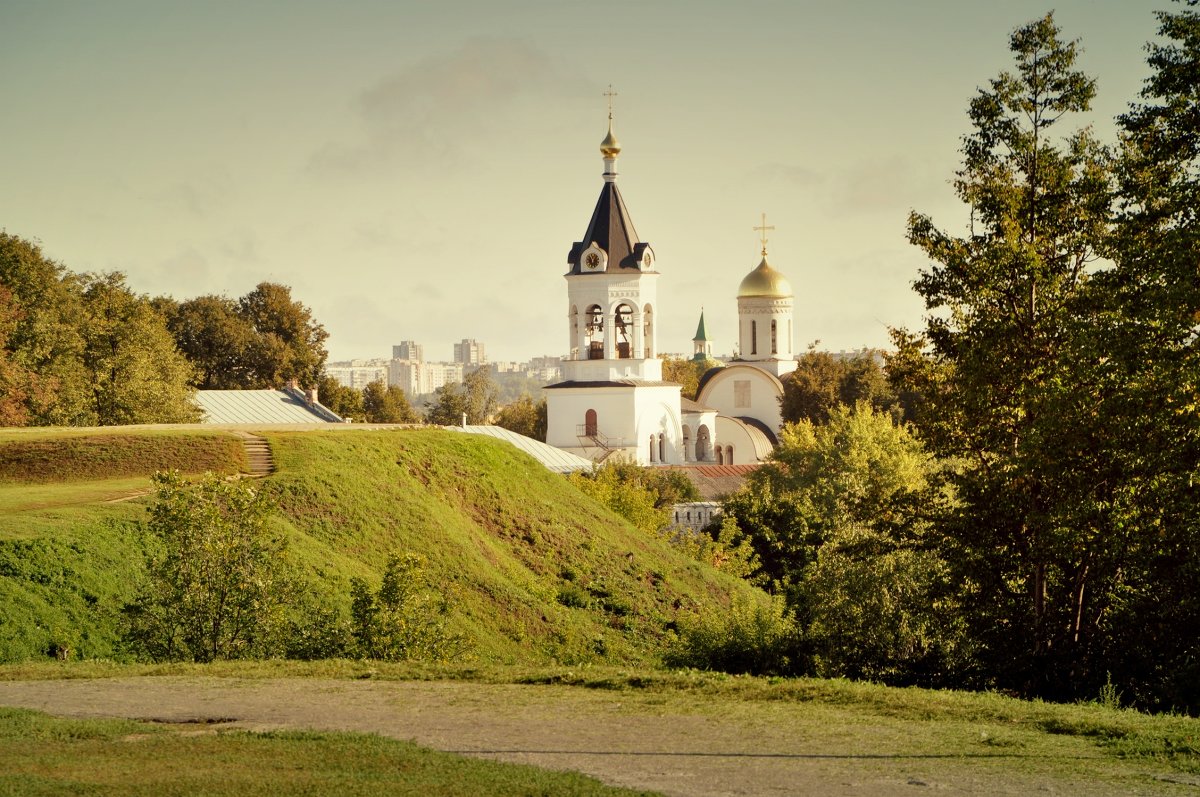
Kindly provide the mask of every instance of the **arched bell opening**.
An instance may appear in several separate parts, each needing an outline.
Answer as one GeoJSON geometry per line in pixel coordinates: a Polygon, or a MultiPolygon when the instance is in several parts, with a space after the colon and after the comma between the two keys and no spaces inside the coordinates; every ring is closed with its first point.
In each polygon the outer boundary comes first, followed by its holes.
{"type": "Polygon", "coordinates": [[[585,341],[588,360],[604,359],[604,312],[602,307],[596,303],[587,308],[585,315],[585,341]]]}
{"type": "Polygon", "coordinates": [[[696,439],[696,460],[702,462],[711,460],[711,435],[707,425],[703,424],[698,429],[696,439]]]}
{"type": "Polygon", "coordinates": [[[633,327],[633,308],[629,305],[623,303],[617,306],[614,315],[614,325],[616,337],[616,359],[631,359],[633,355],[632,343],[633,327]]]}

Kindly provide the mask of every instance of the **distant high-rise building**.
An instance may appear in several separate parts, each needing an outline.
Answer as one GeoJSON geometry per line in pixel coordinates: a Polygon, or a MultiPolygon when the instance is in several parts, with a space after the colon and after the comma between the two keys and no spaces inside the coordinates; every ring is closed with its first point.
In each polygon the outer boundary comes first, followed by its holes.
{"type": "Polygon", "coordinates": [[[484,344],[473,339],[463,339],[461,343],[454,344],[454,361],[465,366],[478,366],[486,363],[486,358],[484,348],[484,344]]]}
{"type": "Polygon", "coordinates": [[[402,341],[401,343],[392,347],[392,359],[404,360],[415,362],[423,362],[423,350],[422,346],[414,341],[402,341]]]}

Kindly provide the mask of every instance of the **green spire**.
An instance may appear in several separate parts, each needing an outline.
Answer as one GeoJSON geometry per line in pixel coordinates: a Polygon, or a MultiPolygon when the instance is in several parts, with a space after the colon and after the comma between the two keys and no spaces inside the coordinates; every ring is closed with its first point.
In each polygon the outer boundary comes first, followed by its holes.
{"type": "Polygon", "coordinates": [[[707,335],[706,330],[703,308],[702,308],[696,333],[693,339],[694,342],[706,342],[710,340],[707,335]]]}

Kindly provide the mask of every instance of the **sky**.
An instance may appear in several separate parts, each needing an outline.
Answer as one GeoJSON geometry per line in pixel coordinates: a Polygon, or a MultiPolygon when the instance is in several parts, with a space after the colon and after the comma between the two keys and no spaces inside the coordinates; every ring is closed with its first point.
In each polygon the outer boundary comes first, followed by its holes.
{"type": "Polygon", "coordinates": [[[0,0],[0,229],[41,243],[44,253],[76,271],[123,271],[135,291],[184,299],[206,294],[242,295],[264,280],[285,283],[327,329],[330,360],[385,357],[401,339],[424,344],[426,359],[450,359],[454,341],[483,340],[490,360],[520,360],[567,351],[566,255],[584,232],[603,181],[599,144],[607,129],[606,87],[613,85],[621,189],[640,237],[654,248],[659,273],[659,351],[689,353],[701,307],[717,353],[728,353],[736,340],[736,287],[759,260],[759,214],[766,213],[771,264],[788,277],[795,291],[796,346],[839,350],[887,346],[889,327],[920,327],[924,307],[910,286],[926,261],[904,238],[909,211],[920,210],[949,232],[963,231],[968,217],[951,188],[971,96],[1012,63],[1008,34],[1052,9],[1065,37],[1081,39],[1080,68],[1100,81],[1094,109],[1061,129],[1091,124],[1105,140],[1148,74],[1144,51],[1169,0],[926,0],[598,2],[255,1],[0,0]]]}

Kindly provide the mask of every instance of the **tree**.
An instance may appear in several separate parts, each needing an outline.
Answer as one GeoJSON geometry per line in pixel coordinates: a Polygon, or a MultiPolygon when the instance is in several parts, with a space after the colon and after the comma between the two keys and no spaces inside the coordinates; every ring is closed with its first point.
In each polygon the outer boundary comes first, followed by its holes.
{"type": "Polygon", "coordinates": [[[969,103],[973,131],[963,139],[964,164],[954,184],[959,198],[971,208],[970,233],[962,238],[938,230],[927,216],[912,214],[908,238],[931,258],[915,285],[929,310],[923,335],[896,331],[897,363],[929,405],[922,415],[922,431],[938,453],[964,462],[958,483],[960,503],[942,525],[947,559],[957,564],[976,631],[1006,685],[1048,695],[1060,695],[1084,675],[1078,667],[1091,630],[1106,610],[1102,582],[1113,575],[1105,548],[1112,539],[1104,515],[1105,463],[1090,453],[1100,444],[1093,419],[1098,393],[1087,365],[1097,360],[1079,329],[1089,313],[1088,278],[1106,236],[1111,196],[1108,155],[1085,129],[1055,142],[1050,132],[1066,115],[1087,110],[1095,93],[1095,81],[1075,69],[1077,44],[1062,41],[1052,14],[1016,29],[1009,40],[1017,71],[999,75],[969,103]]]}
{"type": "Polygon", "coordinates": [[[797,369],[783,380],[784,393],[781,399],[781,410],[784,421],[794,423],[804,419],[824,424],[835,406],[853,406],[860,401],[867,401],[877,410],[890,412],[898,419],[904,414],[881,368],[875,351],[865,350],[847,359],[838,358],[829,353],[811,349],[797,359],[797,369]]]}
{"type": "Polygon", "coordinates": [[[697,361],[690,358],[683,358],[664,355],[662,359],[662,365],[663,381],[681,384],[681,395],[685,398],[695,400],[698,393],[700,378],[711,368],[723,366],[720,362],[707,358],[702,361],[697,361]]]}
{"type": "Polygon", "coordinates": [[[1121,136],[1117,171],[1119,203],[1110,255],[1115,266],[1095,276],[1099,309],[1093,338],[1106,355],[1098,374],[1105,393],[1097,415],[1105,421],[1103,436],[1115,466],[1110,469],[1119,488],[1113,491],[1112,512],[1131,533],[1123,535],[1121,600],[1110,606],[1102,627],[1106,637],[1096,656],[1135,703],[1146,707],[1199,709],[1200,696],[1200,602],[1194,585],[1200,580],[1200,500],[1196,490],[1200,419],[1200,349],[1197,345],[1200,304],[1200,98],[1200,15],[1193,0],[1174,12],[1157,12],[1162,40],[1148,46],[1151,74],[1138,101],[1119,121],[1121,136]]]}
{"type": "Polygon", "coordinates": [[[249,389],[269,387],[270,383],[261,376],[251,357],[256,348],[257,332],[249,320],[241,314],[238,303],[226,297],[213,295],[205,295],[179,303],[167,315],[169,327],[181,352],[189,359],[196,371],[195,386],[201,389],[249,389]]]}
{"type": "Polygon", "coordinates": [[[238,301],[239,315],[251,325],[257,334],[251,360],[258,380],[268,386],[281,387],[292,379],[303,385],[316,385],[328,355],[323,343],[328,337],[326,330],[313,317],[308,307],[292,299],[290,287],[275,283],[263,282],[238,301]]]}
{"type": "Polygon", "coordinates": [[[40,405],[47,403],[47,390],[42,379],[28,368],[19,363],[7,347],[21,317],[9,290],[0,284],[0,426],[21,426],[27,423],[30,417],[29,404],[40,405]]]}
{"type": "Polygon", "coordinates": [[[285,539],[269,527],[273,506],[266,496],[244,481],[227,481],[211,473],[195,484],[187,482],[176,472],[155,474],[155,498],[145,527],[151,552],[147,574],[136,599],[124,608],[128,624],[126,638],[133,650],[156,661],[208,661],[266,656],[282,649],[278,631],[284,626],[284,612],[296,589],[287,564],[285,539]]]}
{"type": "Polygon", "coordinates": [[[547,426],[547,403],[545,399],[536,402],[528,394],[524,394],[517,400],[501,408],[496,421],[497,425],[531,438],[545,442],[547,426]]]}
{"type": "Polygon", "coordinates": [[[340,384],[335,378],[323,374],[317,382],[318,392],[321,403],[340,417],[358,422],[367,420],[363,403],[363,394],[359,390],[340,384]]]}
{"type": "Polygon", "coordinates": [[[419,423],[419,418],[409,403],[403,389],[395,385],[387,386],[379,379],[367,385],[362,394],[362,402],[366,423],[419,423]]]}
{"type": "Polygon", "coordinates": [[[734,518],[755,549],[760,562],[759,580],[781,591],[790,590],[821,548],[832,536],[847,529],[864,528],[891,534],[911,534],[911,525],[918,516],[913,507],[929,500],[930,477],[937,467],[921,445],[904,427],[895,425],[889,415],[875,411],[864,401],[854,407],[836,406],[827,423],[818,425],[808,421],[785,425],[769,461],[749,475],[745,487],[725,500],[723,513],[734,518]]]}
{"type": "Polygon", "coordinates": [[[199,421],[200,412],[193,402],[189,382],[192,375],[190,364],[176,349],[163,319],[145,296],[137,296],[126,287],[123,274],[85,275],[83,297],[84,320],[81,326],[84,346],[81,358],[91,390],[89,409],[94,423],[113,425],[144,423],[178,423],[199,421]]]}
{"type": "Polygon", "coordinates": [[[22,401],[26,422],[43,425],[75,425],[94,422],[88,410],[88,382],[80,358],[83,345],[79,324],[82,313],[82,298],[78,278],[63,266],[45,257],[38,245],[0,230],[0,283],[10,294],[10,328],[4,348],[14,369],[37,376],[41,389],[26,392],[22,401]]]}
{"type": "Polygon", "coordinates": [[[497,389],[490,375],[490,367],[483,366],[466,375],[462,383],[451,383],[437,389],[434,402],[427,405],[427,422],[446,426],[461,425],[464,415],[469,425],[487,424],[497,408],[497,389]]]}

